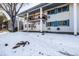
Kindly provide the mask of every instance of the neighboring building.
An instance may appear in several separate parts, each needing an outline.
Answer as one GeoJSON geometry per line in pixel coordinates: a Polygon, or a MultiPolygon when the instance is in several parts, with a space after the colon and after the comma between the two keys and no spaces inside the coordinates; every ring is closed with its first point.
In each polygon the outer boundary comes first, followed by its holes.
{"type": "Polygon", "coordinates": [[[8,30],[8,23],[9,19],[7,17],[5,12],[0,8],[0,30],[5,29],[3,30],[8,30]]]}
{"type": "MultiPolygon", "coordinates": [[[[3,29],[11,31],[13,30],[12,21],[11,18],[9,16],[2,8],[0,8],[0,17],[3,17],[4,19],[3,20],[0,18],[0,21],[2,20],[2,23],[0,22],[0,30],[3,30],[3,29]]],[[[23,30],[23,20],[24,20],[23,18],[17,16],[16,20],[15,20],[15,30],[23,30]],[[19,28],[18,28],[18,25],[19,25],[19,28]],[[18,23],[20,23],[18,24],[18,23]]]]}
{"type": "Polygon", "coordinates": [[[79,34],[79,25],[78,27],[79,23],[79,16],[78,18],[79,12],[79,4],[67,3],[49,3],[51,4],[47,3],[43,3],[41,4],[40,4],[29,9],[19,14],[19,16],[25,18],[26,24],[24,25],[25,31],[39,31],[43,32],[41,31],[50,32],[54,32],[69,33],[74,33],[76,36],[78,32],[79,34]]]}

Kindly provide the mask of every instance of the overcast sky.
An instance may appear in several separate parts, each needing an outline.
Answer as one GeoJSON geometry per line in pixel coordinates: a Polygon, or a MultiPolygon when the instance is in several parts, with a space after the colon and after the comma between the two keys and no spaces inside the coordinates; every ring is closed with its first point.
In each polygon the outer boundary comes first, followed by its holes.
{"type": "Polygon", "coordinates": [[[34,6],[38,5],[40,3],[31,3],[24,5],[21,9],[19,13],[24,11],[28,9],[33,7],[34,6]]]}

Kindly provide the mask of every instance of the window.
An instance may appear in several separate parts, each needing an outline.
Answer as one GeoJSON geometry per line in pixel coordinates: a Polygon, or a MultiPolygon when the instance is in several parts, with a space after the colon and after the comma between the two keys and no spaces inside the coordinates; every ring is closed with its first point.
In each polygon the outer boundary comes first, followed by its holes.
{"type": "Polygon", "coordinates": [[[31,27],[30,23],[29,25],[29,29],[31,27]]]}
{"type": "Polygon", "coordinates": [[[51,22],[51,26],[58,26],[58,21],[53,21],[55,22],[51,22]]]}
{"type": "Polygon", "coordinates": [[[46,24],[47,28],[49,26],[51,26],[51,22],[47,22],[46,24]]]}
{"type": "Polygon", "coordinates": [[[58,12],[59,14],[62,10],[62,8],[58,8],[58,12]]]}
{"type": "Polygon", "coordinates": [[[48,11],[48,14],[55,14],[65,11],[69,11],[69,5],[66,5],[66,6],[58,8],[56,8],[52,10],[48,11]]]}
{"type": "Polygon", "coordinates": [[[58,12],[58,8],[55,9],[55,14],[59,13],[58,12]]]}
{"type": "Polygon", "coordinates": [[[54,10],[51,10],[51,14],[55,14],[55,10],[56,12],[55,8],[54,10]]]}
{"type": "Polygon", "coordinates": [[[58,21],[48,22],[47,21],[46,26],[55,26],[53,27],[62,26],[69,26],[69,20],[66,20],[62,21],[58,21]]]}
{"type": "Polygon", "coordinates": [[[59,21],[58,23],[61,27],[63,25],[63,21],[59,21]]]}
{"type": "Polygon", "coordinates": [[[69,11],[69,5],[62,7],[62,11],[69,11]]]}
{"type": "Polygon", "coordinates": [[[64,20],[66,21],[60,21],[59,24],[61,26],[69,26],[69,20],[64,20]]]}
{"type": "Polygon", "coordinates": [[[48,11],[48,14],[55,14],[55,9],[48,11]]]}
{"type": "Polygon", "coordinates": [[[60,26],[69,26],[69,20],[64,20],[66,21],[59,21],[58,24],[60,26]]]}
{"type": "Polygon", "coordinates": [[[49,12],[48,10],[48,14],[51,14],[50,10],[49,12]]]}
{"type": "Polygon", "coordinates": [[[65,20],[67,21],[64,21],[64,25],[69,26],[69,20],[65,20]]]}

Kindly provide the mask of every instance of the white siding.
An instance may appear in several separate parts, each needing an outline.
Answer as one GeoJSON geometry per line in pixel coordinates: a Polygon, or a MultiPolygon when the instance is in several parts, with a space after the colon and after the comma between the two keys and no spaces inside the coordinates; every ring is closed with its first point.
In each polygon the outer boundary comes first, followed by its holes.
{"type": "Polygon", "coordinates": [[[60,21],[69,19],[70,21],[70,25],[68,26],[61,26],[55,27],[51,26],[49,31],[47,28],[47,31],[58,32],[73,32],[73,5],[71,4],[69,4],[69,11],[65,12],[63,12],[55,14],[50,15],[50,19],[47,20],[47,22],[56,21],[60,21]],[[57,28],[60,28],[60,30],[57,30],[57,28]]]}
{"type": "MultiPolygon", "coordinates": [[[[46,23],[44,24],[43,25],[43,31],[47,31],[56,32],[74,32],[74,21],[73,23],[74,19],[73,16],[74,18],[73,9],[73,3],[70,3],[69,6],[69,11],[59,13],[55,14],[49,15],[50,17],[46,22],[56,21],[60,21],[69,19],[70,23],[69,26],[60,26],[56,27],[50,26],[52,27],[46,27],[46,23]],[[57,28],[60,28],[60,30],[57,30],[57,28]],[[50,28],[50,30],[47,29],[50,28]]],[[[37,27],[32,30],[34,31],[40,31],[40,26],[39,22],[36,22],[35,25],[37,27]]],[[[78,9],[77,15],[79,15],[79,2],[77,5],[77,11],[78,9]]],[[[78,27],[78,33],[79,31],[79,16],[78,19],[78,25],[77,23],[78,27]]],[[[56,7],[60,7],[62,6],[58,6],[56,7]]],[[[47,14],[46,10],[45,13],[46,14],[47,14]]],[[[28,29],[31,30],[31,28],[28,29]]]]}
{"type": "Polygon", "coordinates": [[[78,19],[77,17],[78,21],[77,19],[78,23],[77,22],[78,30],[78,34],[79,32],[79,2],[77,5],[77,13],[78,19]]]}
{"type": "Polygon", "coordinates": [[[40,23],[38,22],[35,23],[36,26],[35,30],[38,31],[40,31],[40,23]]]}

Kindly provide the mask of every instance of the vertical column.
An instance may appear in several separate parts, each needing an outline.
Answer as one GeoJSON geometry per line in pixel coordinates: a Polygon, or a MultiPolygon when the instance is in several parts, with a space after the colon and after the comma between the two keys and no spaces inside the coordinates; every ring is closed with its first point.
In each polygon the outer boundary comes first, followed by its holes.
{"type": "Polygon", "coordinates": [[[74,15],[74,34],[76,37],[77,33],[77,3],[74,3],[73,6],[74,10],[73,8],[74,11],[73,13],[74,15]]]}
{"type": "Polygon", "coordinates": [[[43,12],[42,11],[42,7],[40,7],[40,32],[42,32],[43,31],[42,26],[42,16],[43,12]]]}
{"type": "Polygon", "coordinates": [[[27,12],[27,32],[28,30],[29,25],[28,22],[29,18],[28,20],[29,14],[27,12]]]}
{"type": "Polygon", "coordinates": [[[23,21],[22,20],[23,24],[23,32],[25,29],[25,19],[22,19],[23,21]]]}

